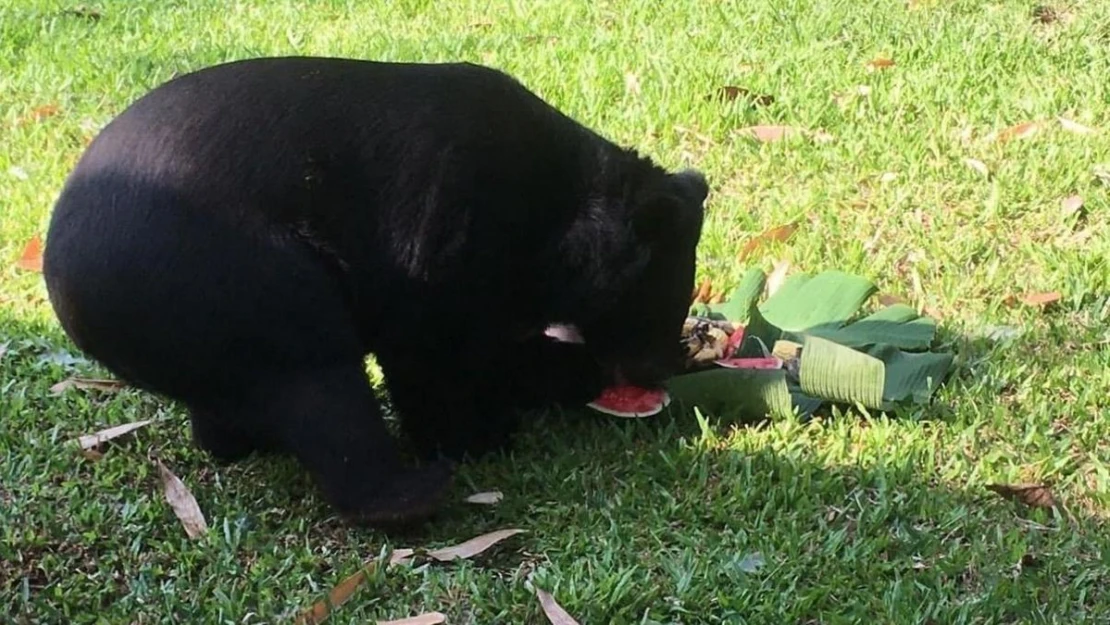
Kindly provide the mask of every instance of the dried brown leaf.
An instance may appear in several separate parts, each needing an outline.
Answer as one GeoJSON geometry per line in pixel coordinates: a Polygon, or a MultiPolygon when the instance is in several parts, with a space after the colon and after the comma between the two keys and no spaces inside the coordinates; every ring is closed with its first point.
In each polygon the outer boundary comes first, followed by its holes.
{"type": "Polygon", "coordinates": [[[1034,20],[1044,25],[1052,24],[1060,20],[1059,12],[1053,7],[1045,5],[1039,5],[1033,8],[1032,15],[1034,20]]]}
{"type": "Polygon", "coordinates": [[[104,457],[104,454],[94,449],[82,449],[80,452],[81,455],[88,460],[93,462],[98,461],[104,457]]]}
{"type": "Polygon", "coordinates": [[[410,558],[415,554],[415,550],[410,548],[403,548],[399,549],[394,549],[391,554],[389,565],[391,566],[402,563],[410,558]]]}
{"type": "Polygon", "coordinates": [[[54,394],[60,394],[72,388],[83,390],[95,390],[103,392],[117,392],[126,386],[123,381],[111,379],[96,379],[76,377],[72,377],[57,383],[49,389],[54,394]]]}
{"type": "Polygon", "coordinates": [[[19,123],[25,125],[42,121],[59,113],[61,109],[57,104],[52,103],[36,107],[21,119],[19,123]]]}
{"type": "Polygon", "coordinates": [[[317,625],[325,620],[330,614],[333,609],[345,603],[366,580],[365,570],[361,569],[345,579],[328,593],[327,597],[317,602],[310,608],[301,613],[294,621],[297,625],[317,625]]]}
{"type": "Polygon", "coordinates": [[[439,612],[431,612],[416,616],[387,621],[377,621],[377,625],[438,625],[446,622],[446,616],[439,612]]]}
{"type": "Polygon", "coordinates": [[[1084,205],[1084,201],[1082,197],[1078,195],[1072,195],[1065,198],[1061,201],[1061,212],[1063,217],[1068,217],[1076,213],[1082,209],[1084,205]]]}
{"type": "Polygon", "coordinates": [[[79,437],[79,443],[82,450],[87,450],[95,448],[107,441],[124,435],[147,425],[153,421],[150,420],[143,420],[111,427],[110,427],[88,435],[83,435],[79,437]]]}
{"type": "Polygon", "coordinates": [[[763,245],[774,242],[784,242],[792,236],[798,227],[796,223],[788,223],[771,228],[752,238],[743,247],[738,255],[738,260],[742,261],[746,259],[763,245]]]}
{"type": "Polygon", "coordinates": [[[1054,508],[1056,504],[1055,498],[1049,487],[1039,484],[1018,484],[1014,485],[1004,484],[987,484],[987,489],[1003,497],[1034,508],[1054,508]]]}
{"type": "Polygon", "coordinates": [[[188,536],[195,539],[203,535],[208,528],[205,518],[194,496],[181,480],[160,461],[155,460],[163,483],[165,498],[182,524],[188,536]]]}
{"type": "Polygon", "coordinates": [[[805,135],[804,131],[798,128],[779,125],[760,125],[741,129],[739,132],[748,136],[762,143],[776,142],[787,138],[791,138],[805,135]]]}
{"type": "Polygon", "coordinates": [[[488,505],[492,505],[500,502],[503,498],[503,493],[500,491],[489,491],[485,492],[481,492],[471,495],[464,500],[469,503],[488,505]]]}
{"type": "Polygon", "coordinates": [[[884,306],[891,306],[897,304],[906,304],[905,300],[898,296],[884,293],[878,296],[878,302],[884,306]]]}
{"type": "Polygon", "coordinates": [[[1096,129],[1081,124],[1067,118],[1059,117],[1058,121],[1063,129],[1074,134],[1087,135],[1098,133],[1096,129]]]}
{"type": "Polygon", "coordinates": [[[42,249],[42,242],[40,237],[34,236],[27,242],[19,259],[16,263],[16,267],[28,271],[37,272],[41,272],[43,266],[42,249]]]}
{"type": "Polygon", "coordinates": [[[710,279],[706,279],[701,282],[694,299],[695,303],[709,303],[712,293],[712,285],[710,279]]]}
{"type": "Polygon", "coordinates": [[[78,6],[70,9],[63,10],[61,15],[71,16],[80,18],[95,22],[100,20],[102,16],[100,12],[83,5],[78,6]]]}
{"type": "Polygon", "coordinates": [[[895,61],[889,58],[882,57],[878,57],[867,62],[865,65],[868,71],[872,72],[892,67],[895,65],[895,61]]]}
{"type": "Polygon", "coordinates": [[[544,613],[551,625],[579,625],[578,621],[569,615],[556,601],[549,592],[536,588],[536,594],[544,613]]]}
{"type": "Polygon", "coordinates": [[[1062,296],[1060,292],[1052,291],[1054,292],[1045,292],[1031,293],[1023,294],[1015,299],[1028,306],[1035,307],[1045,307],[1061,300],[1062,296]]]}
{"type": "Polygon", "coordinates": [[[446,562],[458,559],[468,559],[480,554],[496,544],[510,537],[524,532],[524,530],[515,528],[494,531],[474,538],[459,544],[431,551],[426,554],[433,559],[446,562]]]}
{"type": "Polygon", "coordinates": [[[978,159],[968,158],[964,158],[963,161],[966,165],[985,177],[990,177],[990,172],[986,164],[978,159]]]}
{"type": "Polygon", "coordinates": [[[715,98],[722,101],[731,102],[740,98],[749,99],[754,106],[768,106],[774,103],[775,99],[772,95],[758,94],[746,88],[732,85],[726,85],[719,88],[714,95],[708,97],[715,98]]]}
{"type": "Polygon", "coordinates": [[[782,285],[790,268],[790,264],[787,260],[773,261],[773,268],[765,283],[765,289],[767,297],[772,296],[782,285]]]}
{"type": "Polygon", "coordinates": [[[1038,121],[1031,121],[1012,126],[1000,132],[997,137],[998,140],[1003,142],[1012,140],[1029,138],[1036,134],[1042,128],[1042,123],[1038,121]]]}

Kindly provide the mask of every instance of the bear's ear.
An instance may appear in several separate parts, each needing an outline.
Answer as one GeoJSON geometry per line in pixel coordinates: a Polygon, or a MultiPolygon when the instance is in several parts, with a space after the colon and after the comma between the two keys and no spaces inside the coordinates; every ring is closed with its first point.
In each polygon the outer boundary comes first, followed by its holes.
{"type": "Polygon", "coordinates": [[[663,176],[642,193],[634,206],[633,225],[640,235],[653,239],[687,232],[692,229],[700,231],[704,210],[703,206],[709,190],[705,176],[696,170],[689,169],[680,172],[663,176]]]}

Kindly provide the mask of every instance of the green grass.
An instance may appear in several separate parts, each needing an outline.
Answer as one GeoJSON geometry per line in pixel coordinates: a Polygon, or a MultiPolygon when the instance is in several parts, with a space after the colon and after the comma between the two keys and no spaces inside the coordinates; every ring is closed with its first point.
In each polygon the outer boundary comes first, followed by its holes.
{"type": "Polygon", "coordinates": [[[1110,168],[1110,0],[1054,5],[1061,19],[1042,24],[1031,2],[928,1],[586,2],[216,2],[98,1],[99,21],[60,13],[70,3],[15,0],[0,12],[0,345],[0,578],[0,621],[46,623],[284,623],[387,546],[446,545],[504,526],[528,530],[471,562],[379,570],[328,622],[359,623],[440,609],[452,623],[542,623],[530,583],[548,590],[582,623],[1105,623],[1110,621],[1110,318],[1110,181],[1094,174],[1110,168]],[[506,499],[494,508],[457,503],[421,534],[393,537],[345,526],[332,517],[295,464],[268,458],[220,468],[191,447],[182,410],[139,392],[49,394],[49,386],[73,373],[104,375],[95,366],[43,357],[75,353],[50,313],[40,276],[13,268],[25,240],[44,231],[52,201],[87,139],[132,99],[177,73],[233,58],[291,53],[415,60],[472,60],[503,68],[571,115],[619,142],[636,146],[670,167],[698,165],[713,184],[698,274],[727,289],[742,273],[736,253],[758,231],[797,219],[801,227],[789,242],[764,248],[750,263],[782,258],[807,271],[835,268],[857,273],[941,316],[944,339],[959,351],[957,370],[932,404],[882,418],[838,413],[817,421],[742,428],[712,414],[704,428],[693,418],[638,422],[546,416],[529,425],[511,454],[466,466],[455,489],[458,500],[476,490],[501,489],[506,499]],[[192,488],[212,527],[203,540],[189,541],[164,500],[150,455],[156,453],[192,488]],[[987,482],[1047,481],[1067,508],[1058,514],[1016,506],[985,490],[987,482]],[[157,423],[113,444],[98,463],[79,456],[71,440],[96,428],[152,417],[157,423]],[[1102,130],[1088,137],[1050,128],[1028,139],[1001,143],[988,136],[1014,124],[1058,115],[1102,130]],[[760,123],[823,129],[835,140],[755,144],[736,131],[760,123]],[[768,107],[705,98],[726,83],[775,97],[768,107]],[[1056,290],[1064,297],[1047,311],[1005,304],[1010,294],[1056,290]],[[1062,217],[1059,202],[1073,193],[1085,198],[1082,214],[1062,217]],[[870,95],[839,104],[833,95],[853,91],[868,84],[870,95]],[[985,338],[996,325],[1021,330],[1006,341],[985,338]],[[869,74],[864,63],[883,55],[897,65],[869,74]],[[30,111],[57,104],[58,114],[27,123],[30,111]],[[758,551],[767,563],[754,573],[740,563],[758,551]],[[989,179],[964,164],[969,157],[988,165],[989,179]]]}

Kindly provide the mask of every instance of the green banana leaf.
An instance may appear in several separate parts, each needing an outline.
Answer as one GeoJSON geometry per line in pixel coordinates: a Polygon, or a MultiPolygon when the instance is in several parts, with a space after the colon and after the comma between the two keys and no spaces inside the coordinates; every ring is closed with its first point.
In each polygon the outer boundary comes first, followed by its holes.
{"type": "Polygon", "coordinates": [[[797,379],[790,379],[786,371],[716,369],[677,376],[667,385],[678,408],[698,406],[704,412],[733,412],[750,419],[814,414],[825,403],[853,404],[876,410],[891,410],[902,401],[927,402],[953,366],[953,354],[927,351],[935,339],[936,322],[899,303],[860,317],[860,310],[878,290],[868,279],[838,271],[826,271],[816,275],[796,274],[787,278],[775,294],[762,303],[758,301],[767,277],[759,268],[748,269],[729,301],[699,309],[715,318],[747,323],[739,357],[762,357],[780,340],[795,341],[803,346],[797,366],[797,379]]]}
{"type": "Polygon", "coordinates": [[[762,314],[772,324],[786,331],[800,331],[819,326],[830,326],[839,327],[857,313],[863,304],[877,291],[877,287],[865,278],[838,271],[826,271],[815,276],[796,274],[787,278],[782,285],[761,307],[762,314]]]}
{"type": "Polygon", "coordinates": [[[710,311],[729,321],[738,322],[747,318],[749,311],[764,290],[766,279],[765,273],[757,267],[752,267],[745,273],[739,285],[734,291],[726,302],[709,306],[710,311]]]}
{"type": "Polygon", "coordinates": [[[800,357],[799,376],[799,386],[801,391],[810,396],[846,403],[857,403],[872,409],[881,409],[883,405],[885,377],[885,366],[883,361],[870,355],[819,337],[811,336],[806,338],[800,357]]]}
{"type": "Polygon", "coordinates": [[[671,397],[671,407],[683,410],[691,410],[696,407],[705,412],[720,414],[735,414],[746,419],[759,419],[768,416],[779,418],[789,416],[793,411],[793,405],[784,370],[751,370],[718,368],[677,376],[666,382],[666,388],[671,397]]]}

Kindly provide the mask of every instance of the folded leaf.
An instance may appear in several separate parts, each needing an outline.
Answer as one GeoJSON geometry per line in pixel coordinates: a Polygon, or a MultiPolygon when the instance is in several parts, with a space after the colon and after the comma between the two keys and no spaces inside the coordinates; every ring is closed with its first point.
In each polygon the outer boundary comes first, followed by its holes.
{"type": "Polygon", "coordinates": [[[935,320],[920,316],[914,308],[901,304],[896,304],[880,310],[858,321],[842,326],[831,324],[812,327],[804,331],[804,335],[821,337],[846,346],[859,348],[880,344],[888,344],[901,349],[912,350],[926,349],[932,344],[936,330],[935,320]]]}
{"type": "Polygon", "coordinates": [[[932,394],[948,375],[954,360],[953,353],[908,353],[889,345],[877,345],[868,350],[868,354],[881,360],[885,367],[885,381],[883,395],[885,401],[884,410],[892,409],[894,402],[909,400],[919,403],[927,402],[932,394]]]}
{"type": "Polygon", "coordinates": [[[800,360],[800,388],[805,394],[824,399],[849,403],[858,403],[868,408],[882,409],[885,379],[884,363],[880,359],[821,338],[811,336],[806,338],[800,360]]]}
{"type": "Polygon", "coordinates": [[[790,393],[787,387],[785,370],[726,369],[720,368],[682,375],[670,379],[665,385],[672,398],[671,407],[681,406],[684,410],[697,407],[705,412],[720,414],[733,414],[746,419],[759,419],[767,416],[776,417],[789,416],[793,411],[790,393]]]}
{"type": "Polygon", "coordinates": [[[750,307],[748,315],[748,323],[745,329],[745,334],[738,353],[738,357],[749,358],[757,358],[766,356],[763,350],[772,351],[775,343],[783,337],[783,330],[768,322],[762,314],[758,306],[753,303],[750,307]]]}

